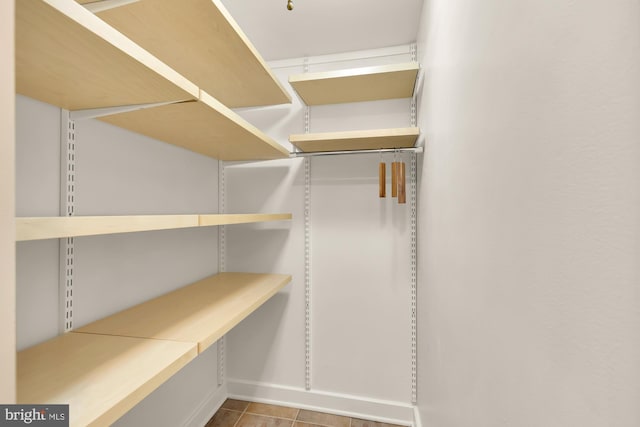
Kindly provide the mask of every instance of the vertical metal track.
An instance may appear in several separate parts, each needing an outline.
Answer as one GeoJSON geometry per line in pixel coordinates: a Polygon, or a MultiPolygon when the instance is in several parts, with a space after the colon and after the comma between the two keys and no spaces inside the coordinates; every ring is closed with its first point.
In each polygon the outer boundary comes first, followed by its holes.
{"type": "MultiPolygon", "coordinates": [[[[310,219],[310,198],[311,176],[311,157],[304,158],[305,182],[304,209],[305,266],[305,388],[308,392],[311,388],[311,242],[310,219]]],[[[310,108],[307,104],[304,111],[304,123],[305,133],[310,133],[310,108]]],[[[309,62],[307,57],[304,57],[303,72],[309,72],[309,62]]]]}
{"type": "Polygon", "coordinates": [[[311,186],[311,158],[307,156],[304,160],[305,184],[304,207],[304,230],[305,248],[304,252],[305,262],[305,356],[305,386],[306,390],[311,390],[311,223],[310,218],[311,196],[310,188],[311,186]]]}
{"type": "MultiPolygon", "coordinates": [[[[416,404],[418,400],[418,223],[418,156],[416,153],[411,153],[409,200],[411,235],[410,274],[411,276],[410,291],[411,337],[411,403],[416,404]]],[[[417,106],[418,92],[414,91],[411,101],[411,126],[417,126],[418,120],[418,110],[417,106]]],[[[418,62],[418,48],[415,42],[411,44],[411,61],[418,62]]]]}
{"type": "MultiPolygon", "coordinates": [[[[411,103],[410,110],[410,116],[411,126],[416,128],[417,124],[417,90],[414,90],[411,103]]],[[[410,48],[411,62],[417,62],[417,46],[415,42],[411,44],[410,48]]]]}
{"type": "MultiPolygon", "coordinates": [[[[226,354],[225,350],[226,338],[226,334],[217,341],[217,378],[218,386],[222,386],[225,381],[225,358],[226,354]]],[[[218,199],[219,213],[225,213],[226,209],[226,190],[225,169],[224,161],[219,160],[218,165],[218,176],[219,180],[218,187],[218,199]]],[[[224,272],[226,269],[226,229],[224,225],[218,226],[218,268],[219,272],[224,272]]]]}
{"type": "MultiPolygon", "coordinates": [[[[410,299],[411,331],[411,395],[413,405],[417,403],[417,300],[417,153],[411,154],[410,177],[410,264],[410,299]]],[[[410,114],[411,126],[417,126],[417,91],[414,91],[411,103],[411,110],[410,114]]],[[[411,44],[411,60],[417,63],[417,46],[415,42],[411,44]]]]}
{"type": "MultiPolygon", "coordinates": [[[[305,104],[304,115],[304,126],[305,128],[304,133],[309,133],[310,131],[310,106],[306,105],[305,104]]],[[[303,64],[303,72],[308,74],[309,70],[309,59],[308,57],[304,57],[303,64]]]]}
{"type": "MultiPolygon", "coordinates": [[[[60,200],[60,216],[73,216],[75,212],[75,123],[69,116],[69,111],[61,109],[60,130],[61,185],[60,200]]],[[[73,292],[74,270],[74,238],[65,238],[59,240],[60,275],[59,282],[59,299],[60,303],[59,318],[59,328],[61,332],[67,332],[73,329],[73,292]]]]}
{"type": "MultiPolygon", "coordinates": [[[[304,233],[305,245],[304,256],[305,270],[304,274],[305,286],[305,388],[308,392],[311,388],[311,224],[310,220],[311,194],[311,158],[307,156],[304,160],[305,186],[304,205],[304,233]]],[[[304,116],[304,125],[305,133],[310,133],[310,107],[305,105],[304,116]]],[[[305,73],[309,72],[309,62],[308,57],[304,57],[303,72],[305,73]]]]}
{"type": "Polygon", "coordinates": [[[412,403],[417,404],[417,154],[412,152],[410,164],[410,261],[410,293],[411,337],[411,389],[412,403]]]}

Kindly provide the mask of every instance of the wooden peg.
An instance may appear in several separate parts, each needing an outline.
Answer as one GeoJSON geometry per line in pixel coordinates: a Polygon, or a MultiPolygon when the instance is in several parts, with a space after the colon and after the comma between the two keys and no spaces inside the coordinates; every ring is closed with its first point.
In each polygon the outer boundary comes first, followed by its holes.
{"type": "Polygon", "coordinates": [[[399,162],[398,167],[398,204],[406,204],[406,185],[405,166],[405,162],[399,162]]]}
{"type": "Polygon", "coordinates": [[[384,162],[380,162],[379,167],[379,197],[381,198],[385,198],[386,196],[386,163],[384,162]]]}
{"type": "Polygon", "coordinates": [[[391,196],[395,198],[398,194],[398,183],[397,179],[398,169],[398,162],[394,161],[391,165],[391,196]]]}

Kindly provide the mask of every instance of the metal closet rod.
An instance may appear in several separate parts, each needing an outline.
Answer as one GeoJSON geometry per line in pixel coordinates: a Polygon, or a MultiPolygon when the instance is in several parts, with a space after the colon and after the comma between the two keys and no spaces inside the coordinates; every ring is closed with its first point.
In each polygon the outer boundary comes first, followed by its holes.
{"type": "Polygon", "coordinates": [[[423,147],[412,147],[410,148],[382,149],[353,150],[337,151],[309,152],[290,152],[289,156],[290,158],[305,157],[323,156],[340,155],[363,154],[391,153],[411,152],[412,153],[423,153],[423,147]]]}

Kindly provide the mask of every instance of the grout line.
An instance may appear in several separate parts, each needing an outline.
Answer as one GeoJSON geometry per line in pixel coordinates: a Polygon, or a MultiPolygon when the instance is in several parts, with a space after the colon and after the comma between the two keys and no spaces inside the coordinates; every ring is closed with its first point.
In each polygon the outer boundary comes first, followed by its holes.
{"type": "MultiPolygon", "coordinates": [[[[233,426],[234,427],[236,427],[239,422],[246,412],[249,406],[249,404],[247,404],[247,405],[243,411],[242,410],[241,414],[236,421],[233,426]]],[[[238,410],[237,412],[239,412],[238,410]]]]}
{"type": "MultiPolygon", "coordinates": [[[[297,421],[296,418],[288,418],[279,416],[263,414],[262,413],[248,412],[249,411],[245,412],[250,415],[254,415],[264,417],[279,419],[289,421],[297,421]]],[[[290,409],[294,409],[296,408],[292,408],[290,409]]]]}

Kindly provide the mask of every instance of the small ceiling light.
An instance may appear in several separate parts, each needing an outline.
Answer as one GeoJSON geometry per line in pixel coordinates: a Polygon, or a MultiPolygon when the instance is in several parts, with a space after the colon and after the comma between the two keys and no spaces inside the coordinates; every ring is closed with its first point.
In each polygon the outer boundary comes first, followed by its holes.
{"type": "Polygon", "coordinates": [[[287,8],[289,11],[293,10],[293,4],[292,0],[288,0],[287,7],[287,8]]]}

